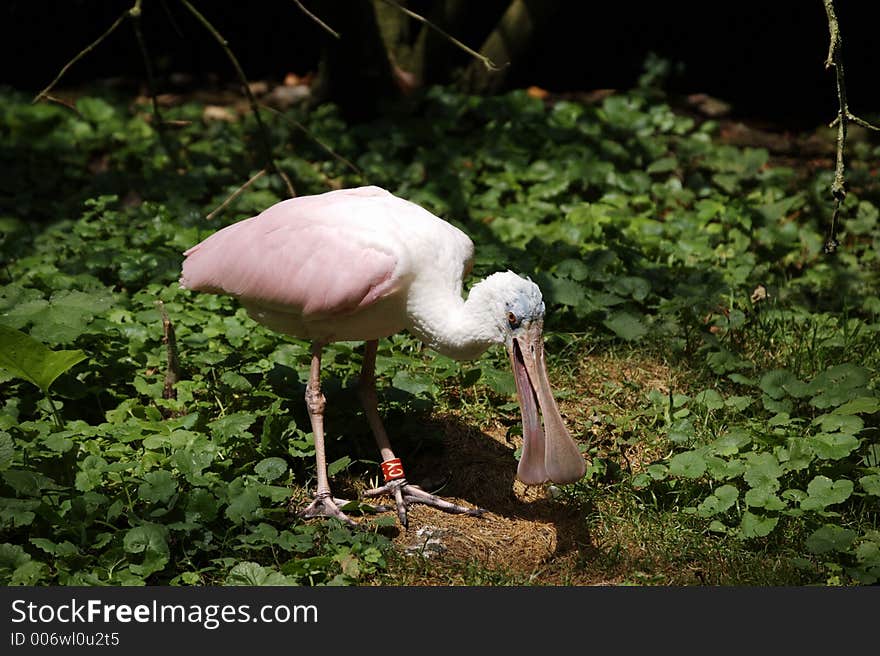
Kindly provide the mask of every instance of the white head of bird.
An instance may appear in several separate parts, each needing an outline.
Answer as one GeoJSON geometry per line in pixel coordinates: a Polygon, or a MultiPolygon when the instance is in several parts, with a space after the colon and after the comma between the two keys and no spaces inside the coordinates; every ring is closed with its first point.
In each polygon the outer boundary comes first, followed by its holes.
{"type": "Polygon", "coordinates": [[[578,481],[585,474],[585,464],[561,417],[550,386],[543,350],[543,326],[545,306],[540,289],[534,282],[508,271],[492,274],[472,288],[466,304],[474,303],[490,314],[496,331],[494,341],[504,343],[511,362],[522,414],[524,443],[522,455],[518,468],[518,478],[524,482],[534,484],[549,481],[561,483],[578,481]],[[538,412],[538,407],[543,418],[543,427],[538,412]]]}

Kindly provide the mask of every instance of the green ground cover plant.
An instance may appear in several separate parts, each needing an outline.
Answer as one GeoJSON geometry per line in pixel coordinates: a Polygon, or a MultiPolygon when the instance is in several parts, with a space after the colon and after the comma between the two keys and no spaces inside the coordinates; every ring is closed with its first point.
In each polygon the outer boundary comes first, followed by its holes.
{"type": "MultiPolygon", "coordinates": [[[[597,434],[586,418],[571,426],[591,461],[586,478],[558,494],[596,535],[610,521],[641,522],[642,540],[671,550],[670,517],[696,545],[723,544],[735,554],[771,554],[789,565],[772,583],[875,583],[880,577],[880,411],[879,148],[853,131],[841,248],[832,258],[821,253],[830,212],[831,155],[815,162],[775,158],[765,149],[724,144],[718,123],[676,112],[648,79],[642,87],[590,104],[538,100],[521,91],[487,99],[431,88],[393,115],[364,125],[348,125],[330,104],[294,114],[311,136],[274,114],[264,117],[280,158],[301,195],[369,182],[412,200],[462,227],[477,243],[476,275],[506,266],[539,281],[547,299],[550,365],[566,383],[562,397],[580,394],[573,370],[601,352],[660,359],[676,374],[677,386],[630,389],[625,406],[600,402],[591,411],[614,418],[597,434]],[[625,457],[637,446],[638,462],[625,457]]],[[[278,179],[264,175],[209,223],[204,217],[261,167],[253,120],[209,121],[196,101],[167,108],[165,119],[184,122],[172,132],[175,166],[157,135],[148,108],[97,90],[79,96],[74,111],[5,91],[0,109],[0,257],[0,583],[41,585],[354,584],[390,582],[413,567],[394,556],[384,516],[362,518],[368,530],[352,531],[332,521],[295,522],[286,505],[292,491],[306,499],[314,474],[312,436],[302,402],[310,345],[264,330],[229,298],[189,293],[177,286],[182,251],[223,225],[257,213],[286,195],[278,179]],[[163,309],[175,328],[180,368],[175,397],[167,399],[163,309]]],[[[381,342],[378,362],[383,410],[405,426],[412,417],[451,410],[478,424],[489,414],[516,420],[513,385],[500,352],[466,365],[433,354],[405,334],[381,342]],[[481,403],[464,403],[461,389],[472,390],[481,403]]],[[[338,343],[325,353],[326,389],[336,400],[329,438],[344,455],[330,465],[330,475],[375,476],[375,454],[351,393],[361,361],[358,344],[338,343]]],[[[575,569],[604,567],[627,545],[607,533],[575,569]]],[[[459,580],[501,584],[522,578],[474,571],[470,562],[459,580]]],[[[620,582],[670,582],[660,568],[624,574],[620,582]]],[[[745,582],[734,573],[720,583],[745,582]]]]}

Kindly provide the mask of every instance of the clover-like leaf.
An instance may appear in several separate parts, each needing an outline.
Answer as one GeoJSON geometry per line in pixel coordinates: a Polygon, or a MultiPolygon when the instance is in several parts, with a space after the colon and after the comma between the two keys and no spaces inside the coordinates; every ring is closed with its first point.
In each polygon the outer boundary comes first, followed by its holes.
{"type": "Polygon", "coordinates": [[[765,488],[752,488],[747,491],[744,499],[747,506],[763,508],[767,510],[776,511],[782,510],[786,508],[786,503],[773,493],[765,488]]]}
{"type": "Polygon", "coordinates": [[[629,312],[622,311],[614,313],[602,323],[619,337],[627,341],[633,341],[643,338],[648,332],[648,328],[642,318],[629,312]]]}
{"type": "Polygon", "coordinates": [[[87,357],[81,350],[65,350],[53,351],[37,340],[19,331],[0,324],[0,367],[19,377],[32,383],[45,393],[59,376],[87,357]]]}
{"type": "Polygon", "coordinates": [[[288,468],[286,461],[278,457],[270,457],[262,460],[254,466],[254,472],[265,482],[270,482],[275,480],[284,474],[288,468]]]}
{"type": "Polygon", "coordinates": [[[254,517],[260,506],[259,490],[253,485],[247,486],[241,478],[233,481],[228,487],[227,491],[229,498],[229,504],[226,509],[225,514],[229,519],[236,523],[242,522],[254,517]]]}
{"type": "Polygon", "coordinates": [[[854,488],[853,482],[848,479],[841,479],[834,481],[822,474],[813,478],[807,486],[807,498],[801,502],[801,508],[805,510],[823,510],[828,506],[841,503],[850,497],[854,488]]]}
{"type": "Polygon", "coordinates": [[[870,378],[867,368],[848,362],[830,367],[823,372],[810,383],[810,392],[814,395],[809,404],[819,408],[826,408],[834,406],[840,406],[848,402],[867,396],[866,387],[870,378]]]}
{"type": "Polygon", "coordinates": [[[177,489],[176,481],[173,475],[170,471],[162,469],[150,472],[144,475],[144,482],[138,487],[138,496],[145,501],[152,503],[165,503],[173,496],[177,489]]]}
{"type": "Polygon", "coordinates": [[[14,443],[11,435],[4,431],[0,431],[0,471],[7,469],[12,465],[14,458],[14,443]]]}
{"type": "Polygon", "coordinates": [[[805,545],[810,552],[819,555],[834,551],[846,551],[852,544],[856,537],[856,532],[836,525],[827,524],[814,531],[807,539],[805,545]]]}
{"type": "Polygon", "coordinates": [[[729,431],[718,438],[711,444],[712,449],[717,455],[724,456],[734,455],[751,442],[752,438],[748,431],[733,426],[729,431]]]}
{"type": "Polygon", "coordinates": [[[739,528],[739,535],[743,538],[749,538],[766,537],[776,526],[778,522],[778,517],[767,517],[746,511],[743,514],[739,528]]]}
{"type": "Polygon", "coordinates": [[[225,581],[226,585],[235,586],[279,586],[296,585],[297,581],[271,568],[263,566],[253,562],[246,561],[237,564],[230,571],[225,581]]]}
{"type": "Polygon", "coordinates": [[[710,410],[716,410],[724,407],[725,402],[722,396],[716,391],[712,389],[707,389],[697,394],[694,399],[697,403],[710,410]]]}
{"type": "Polygon", "coordinates": [[[719,487],[698,506],[698,514],[703,517],[707,517],[725,512],[734,505],[739,494],[739,490],[735,486],[727,484],[719,487]]]}
{"type": "Polygon", "coordinates": [[[823,432],[807,438],[809,444],[817,457],[826,460],[839,460],[846,457],[860,446],[860,441],[852,435],[839,433],[825,433],[823,432]]]}
{"type": "Polygon", "coordinates": [[[783,470],[776,457],[771,453],[766,452],[754,453],[750,452],[747,456],[746,461],[746,468],[742,478],[753,488],[769,491],[774,491],[779,489],[779,477],[783,474],[783,470]]]}
{"type": "Polygon", "coordinates": [[[167,540],[168,530],[163,524],[146,523],[127,530],[123,542],[123,546],[126,552],[133,554],[143,554],[143,562],[130,564],[129,568],[135,573],[145,577],[163,569],[169,561],[170,552],[167,540]]]}
{"type": "Polygon", "coordinates": [[[880,398],[876,397],[863,396],[859,396],[837,407],[834,412],[837,414],[849,415],[850,414],[872,414],[880,411],[880,398]]]}
{"type": "Polygon", "coordinates": [[[859,478],[859,483],[867,494],[880,497],[880,474],[871,474],[859,478]]]}
{"type": "Polygon", "coordinates": [[[773,399],[778,400],[783,398],[786,394],[785,386],[798,380],[791,372],[785,369],[776,369],[765,373],[761,378],[759,384],[760,389],[773,399]]]}
{"type": "Polygon", "coordinates": [[[689,451],[674,455],[669,461],[669,473],[676,476],[681,476],[687,478],[697,478],[703,475],[706,470],[706,463],[704,454],[699,451],[689,451]]]}

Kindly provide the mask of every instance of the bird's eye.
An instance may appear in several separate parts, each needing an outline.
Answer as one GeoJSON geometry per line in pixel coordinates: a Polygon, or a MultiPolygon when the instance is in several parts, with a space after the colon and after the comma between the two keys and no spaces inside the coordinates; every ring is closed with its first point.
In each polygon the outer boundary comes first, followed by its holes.
{"type": "Polygon", "coordinates": [[[507,319],[508,323],[511,328],[515,328],[519,326],[520,322],[519,318],[512,312],[507,312],[507,319]]]}

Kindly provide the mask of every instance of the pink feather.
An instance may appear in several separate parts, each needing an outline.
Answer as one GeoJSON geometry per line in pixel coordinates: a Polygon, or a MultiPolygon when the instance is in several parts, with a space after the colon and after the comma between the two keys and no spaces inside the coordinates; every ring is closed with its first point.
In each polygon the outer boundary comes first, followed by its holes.
{"type": "Polygon", "coordinates": [[[371,199],[388,197],[388,193],[377,188],[362,188],[293,199],[276,204],[259,215],[224,228],[187,251],[180,282],[182,286],[196,291],[231,294],[250,306],[298,314],[305,319],[327,318],[352,313],[392,293],[398,288],[397,257],[370,238],[369,225],[364,225],[359,231],[356,217],[358,202],[369,203],[371,199]]]}

